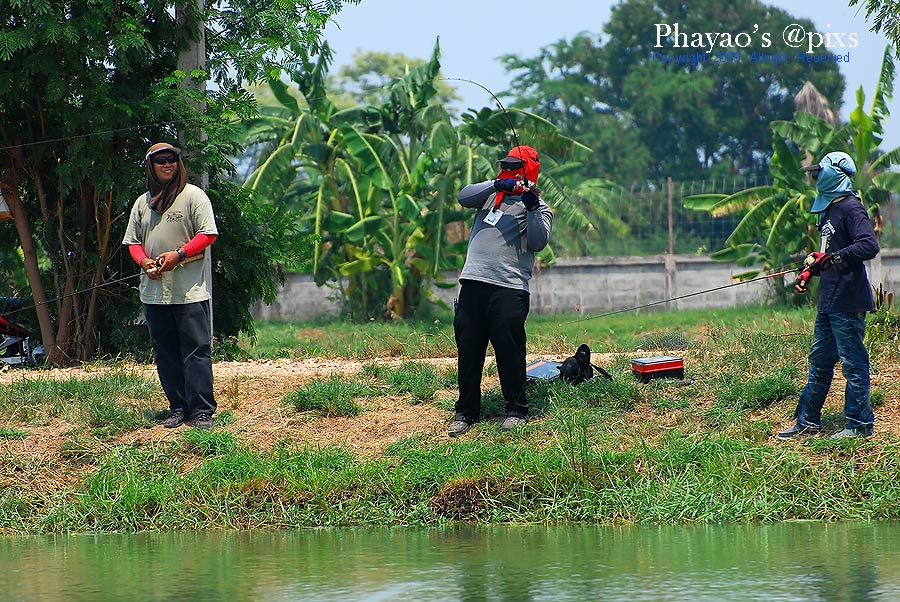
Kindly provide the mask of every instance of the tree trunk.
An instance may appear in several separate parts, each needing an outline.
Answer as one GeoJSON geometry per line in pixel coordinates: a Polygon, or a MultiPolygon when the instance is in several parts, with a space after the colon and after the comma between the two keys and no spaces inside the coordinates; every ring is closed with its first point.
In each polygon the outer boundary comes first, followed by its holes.
{"type": "Polygon", "coordinates": [[[36,305],[36,311],[47,361],[52,364],[59,365],[64,356],[57,346],[54,327],[47,304],[46,293],[41,278],[37,260],[37,254],[29,217],[25,208],[20,199],[17,187],[8,187],[4,194],[15,224],[24,258],[24,265],[32,293],[32,297],[36,305]]]}

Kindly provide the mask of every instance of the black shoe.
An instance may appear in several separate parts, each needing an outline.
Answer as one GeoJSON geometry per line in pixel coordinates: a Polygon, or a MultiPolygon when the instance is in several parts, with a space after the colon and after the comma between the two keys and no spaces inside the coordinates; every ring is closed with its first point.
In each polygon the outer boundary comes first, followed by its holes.
{"type": "Polygon", "coordinates": [[[191,426],[196,429],[211,429],[214,425],[214,420],[211,414],[202,413],[195,416],[190,422],[191,426]]]}
{"type": "Polygon", "coordinates": [[[456,419],[448,426],[448,435],[451,437],[458,437],[462,435],[467,432],[471,428],[473,424],[465,420],[460,419],[456,419]]]}
{"type": "Polygon", "coordinates": [[[821,431],[821,427],[806,426],[795,423],[793,426],[783,431],[777,433],[776,436],[778,439],[785,440],[797,437],[805,437],[818,435],[821,431]]]}
{"type": "Polygon", "coordinates": [[[163,423],[164,428],[176,428],[182,425],[185,421],[185,413],[181,410],[172,411],[170,415],[163,423]]]}
{"type": "Polygon", "coordinates": [[[854,428],[847,428],[835,434],[831,435],[830,439],[835,440],[839,440],[849,438],[859,438],[868,439],[874,435],[874,431],[873,427],[856,427],[854,428]]]}
{"type": "Polygon", "coordinates": [[[503,431],[508,431],[520,428],[524,426],[528,423],[528,419],[523,417],[515,416],[508,416],[504,421],[502,427],[503,431]]]}

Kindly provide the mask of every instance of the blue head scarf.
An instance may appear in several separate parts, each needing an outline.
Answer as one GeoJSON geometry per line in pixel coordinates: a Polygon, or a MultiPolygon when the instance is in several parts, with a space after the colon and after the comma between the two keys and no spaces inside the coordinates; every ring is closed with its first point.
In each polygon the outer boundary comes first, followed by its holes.
{"type": "Polygon", "coordinates": [[[831,152],[824,156],[818,165],[820,169],[816,182],[818,194],[810,209],[811,213],[823,213],[835,199],[849,195],[853,195],[852,180],[856,173],[856,167],[852,158],[844,152],[831,152]]]}

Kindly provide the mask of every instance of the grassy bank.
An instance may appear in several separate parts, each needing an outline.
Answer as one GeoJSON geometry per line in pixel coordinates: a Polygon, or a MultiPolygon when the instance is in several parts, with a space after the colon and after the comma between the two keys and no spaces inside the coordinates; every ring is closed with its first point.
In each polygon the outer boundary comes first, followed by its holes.
{"type": "MultiPolygon", "coordinates": [[[[211,431],[165,431],[156,425],[166,404],[152,372],[122,365],[77,376],[38,372],[0,387],[0,531],[7,533],[111,531],[182,528],[273,528],[330,525],[432,525],[455,521],[502,522],[580,521],[618,523],[881,519],[900,519],[898,433],[893,406],[900,397],[897,354],[890,345],[873,345],[873,390],[878,436],[872,440],[833,442],[825,438],[783,443],[771,435],[789,421],[804,379],[813,312],[750,307],[743,310],[620,316],[559,327],[559,316],[529,320],[531,352],[540,355],[569,354],[580,341],[607,353],[595,359],[614,375],[614,381],[595,379],[577,387],[560,382],[535,384],[529,396],[536,419],[520,432],[501,432],[502,401],[493,366],[487,367],[482,422],[458,442],[444,435],[455,398],[453,362],[426,358],[453,356],[445,323],[430,324],[434,331],[409,325],[261,324],[259,346],[246,348],[247,356],[296,358],[239,363],[232,374],[216,373],[219,425],[211,431]],[[658,351],[683,354],[692,385],[663,380],[641,385],[630,375],[630,359],[658,351]],[[251,376],[327,362],[333,363],[292,378],[251,376]],[[355,445],[365,437],[377,440],[363,452],[355,445]]],[[[843,383],[838,376],[824,416],[827,428],[840,429],[843,383]]]]}

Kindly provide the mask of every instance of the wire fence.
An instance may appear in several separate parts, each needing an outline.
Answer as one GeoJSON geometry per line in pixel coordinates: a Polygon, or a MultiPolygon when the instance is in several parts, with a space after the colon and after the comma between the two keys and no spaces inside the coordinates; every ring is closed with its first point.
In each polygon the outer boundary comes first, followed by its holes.
{"type": "MultiPolygon", "coordinates": [[[[773,184],[772,178],[760,177],[736,177],[678,182],[662,181],[622,188],[615,193],[608,207],[612,217],[627,225],[627,231],[619,231],[608,222],[598,219],[600,232],[584,232],[574,233],[572,242],[565,244],[567,254],[587,256],[648,255],[672,252],[678,254],[712,253],[723,248],[726,240],[744,215],[712,217],[710,213],[684,208],[684,198],[700,194],[731,194],[748,188],[773,184]]],[[[900,247],[900,215],[895,198],[889,203],[880,207],[882,219],[880,238],[883,247],[900,247]]],[[[559,243],[559,236],[553,237],[559,243]]]]}

